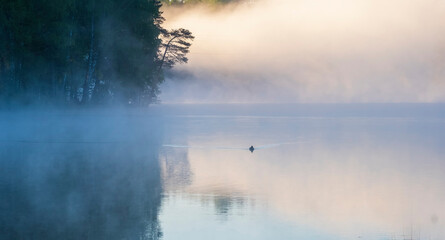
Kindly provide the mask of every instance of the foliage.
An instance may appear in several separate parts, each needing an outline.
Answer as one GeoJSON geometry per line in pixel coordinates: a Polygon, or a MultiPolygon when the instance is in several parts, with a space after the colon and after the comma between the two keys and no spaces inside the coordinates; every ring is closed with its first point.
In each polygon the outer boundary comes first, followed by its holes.
{"type": "Polygon", "coordinates": [[[163,45],[161,37],[171,33],[161,27],[164,19],[160,10],[161,2],[157,0],[38,0],[0,0],[0,99],[2,103],[15,102],[28,103],[35,102],[77,103],[81,104],[121,102],[142,105],[155,101],[162,78],[162,59],[158,53],[163,45]]]}
{"type": "Polygon", "coordinates": [[[190,40],[191,41],[195,38],[190,31],[186,29],[181,28],[167,32],[162,35],[164,40],[162,44],[161,44],[163,52],[161,62],[159,67],[160,69],[164,66],[168,68],[173,67],[177,63],[187,63],[188,59],[186,56],[189,51],[189,47],[191,46],[190,40]]]}

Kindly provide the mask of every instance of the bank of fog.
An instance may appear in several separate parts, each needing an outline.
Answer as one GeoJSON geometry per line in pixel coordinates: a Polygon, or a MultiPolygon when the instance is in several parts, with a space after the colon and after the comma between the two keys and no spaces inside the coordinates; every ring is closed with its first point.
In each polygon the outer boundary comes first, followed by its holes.
{"type": "Polygon", "coordinates": [[[156,239],[162,234],[157,218],[160,202],[161,186],[159,168],[157,160],[161,131],[158,120],[146,113],[133,111],[88,110],[78,111],[40,111],[0,112],[0,197],[0,239],[13,239],[37,238],[46,239],[77,239],[81,238],[102,239],[121,239],[125,238],[156,239]]]}

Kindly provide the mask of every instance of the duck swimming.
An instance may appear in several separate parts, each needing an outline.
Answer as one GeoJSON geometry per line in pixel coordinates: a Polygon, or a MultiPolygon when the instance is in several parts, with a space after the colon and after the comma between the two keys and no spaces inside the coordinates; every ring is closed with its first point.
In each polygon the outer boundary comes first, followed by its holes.
{"type": "MultiPolygon", "coordinates": [[[[182,145],[164,144],[163,147],[182,148],[206,149],[230,150],[241,150],[245,151],[247,149],[244,147],[234,147],[214,146],[196,146],[182,145]]],[[[253,145],[248,148],[247,150],[248,150],[252,153],[256,150],[269,149],[267,148],[277,147],[282,145],[295,144],[304,143],[308,143],[312,141],[307,141],[301,140],[303,141],[285,142],[272,144],[257,146],[255,149],[253,145]]]]}
{"type": "Polygon", "coordinates": [[[249,152],[250,150],[252,154],[254,150],[255,150],[253,146],[252,145],[249,149],[249,152]]]}

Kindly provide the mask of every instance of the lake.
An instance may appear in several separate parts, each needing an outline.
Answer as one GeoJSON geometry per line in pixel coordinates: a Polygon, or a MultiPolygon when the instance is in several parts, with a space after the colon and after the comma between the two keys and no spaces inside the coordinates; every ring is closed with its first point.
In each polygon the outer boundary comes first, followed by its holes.
{"type": "Polygon", "coordinates": [[[3,111],[0,115],[0,239],[333,239],[445,239],[445,108],[444,104],[284,104],[172,105],[166,104],[153,106],[146,110],[127,109],[105,110],[53,110],[3,111]],[[256,148],[253,152],[248,151],[249,146],[256,148]]]}

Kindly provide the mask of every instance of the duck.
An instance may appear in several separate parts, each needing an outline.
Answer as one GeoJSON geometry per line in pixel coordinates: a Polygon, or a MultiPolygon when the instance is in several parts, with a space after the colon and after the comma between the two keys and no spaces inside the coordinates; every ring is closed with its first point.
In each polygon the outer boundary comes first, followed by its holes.
{"type": "Polygon", "coordinates": [[[252,154],[255,149],[253,146],[250,146],[249,151],[251,151],[252,154]]]}

